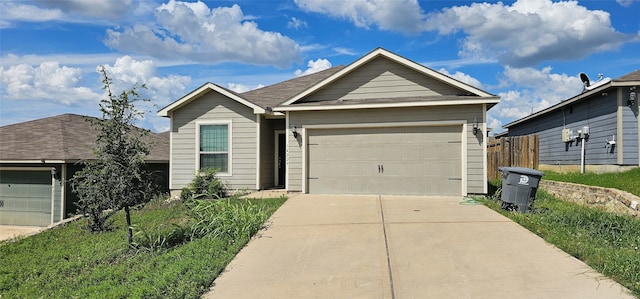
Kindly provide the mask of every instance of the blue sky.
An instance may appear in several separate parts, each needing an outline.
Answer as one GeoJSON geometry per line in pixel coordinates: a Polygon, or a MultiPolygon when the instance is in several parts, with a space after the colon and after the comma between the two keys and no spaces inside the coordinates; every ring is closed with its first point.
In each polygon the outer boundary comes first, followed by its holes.
{"type": "Polygon", "coordinates": [[[610,79],[640,69],[640,1],[628,0],[559,1],[535,0],[474,2],[470,1],[361,0],[217,1],[187,2],[178,1],[86,0],[22,0],[0,2],[0,126],[66,113],[100,116],[97,103],[103,96],[97,66],[105,67],[117,90],[127,89],[138,83],[148,86],[143,95],[152,101],[138,105],[147,114],[137,125],[156,131],[166,131],[170,125],[168,119],[157,117],[155,112],[206,82],[212,82],[240,92],[275,83],[333,66],[349,64],[377,47],[381,47],[501,97],[501,102],[488,112],[488,124],[496,133],[505,124],[580,93],[583,88],[577,74],[585,71],[594,81],[600,72],[610,79]]]}

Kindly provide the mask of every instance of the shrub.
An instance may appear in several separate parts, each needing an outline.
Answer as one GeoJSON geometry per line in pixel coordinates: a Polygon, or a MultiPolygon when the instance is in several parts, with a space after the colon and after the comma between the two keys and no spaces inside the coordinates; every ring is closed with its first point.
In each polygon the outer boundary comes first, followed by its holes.
{"type": "Polygon", "coordinates": [[[245,200],[229,199],[216,201],[198,200],[189,203],[192,220],[191,230],[194,238],[198,238],[207,236],[224,239],[233,242],[238,239],[248,239],[260,229],[269,216],[269,213],[257,205],[245,200]]]}
{"type": "Polygon", "coordinates": [[[181,190],[180,199],[184,202],[194,199],[219,199],[225,196],[226,191],[224,186],[220,179],[216,177],[217,169],[209,169],[201,169],[189,185],[181,190]]]}

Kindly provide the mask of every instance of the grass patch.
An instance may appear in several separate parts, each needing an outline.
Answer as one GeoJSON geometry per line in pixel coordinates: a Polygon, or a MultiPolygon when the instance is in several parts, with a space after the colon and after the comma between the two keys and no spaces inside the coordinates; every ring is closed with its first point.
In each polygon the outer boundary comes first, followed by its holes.
{"type": "Polygon", "coordinates": [[[631,290],[635,296],[640,296],[640,220],[629,216],[622,216],[600,210],[579,205],[557,199],[543,191],[538,190],[533,212],[529,213],[508,212],[501,209],[499,201],[489,200],[482,200],[486,205],[513,220],[557,247],[571,255],[583,261],[597,271],[613,279],[631,290]]]}
{"type": "Polygon", "coordinates": [[[640,168],[636,168],[631,170],[623,172],[595,174],[596,173],[558,173],[546,170],[543,179],[557,181],[568,182],[594,186],[619,189],[633,194],[640,197],[640,168]]]}
{"type": "MultiPolygon", "coordinates": [[[[204,234],[196,236],[192,233],[195,222],[190,209],[180,201],[169,203],[155,202],[138,211],[132,211],[137,233],[134,239],[138,246],[134,248],[128,247],[126,240],[126,226],[123,212],[115,216],[114,230],[100,233],[91,233],[86,230],[84,220],[73,222],[15,242],[0,243],[0,297],[5,298],[199,298],[218,275],[250,238],[250,234],[235,234],[233,238],[204,234]],[[176,235],[176,231],[185,235],[176,235]]],[[[232,199],[219,201],[232,209],[240,209],[269,216],[287,199],[281,198],[244,200],[232,199]]],[[[223,208],[224,213],[233,213],[223,208]]]]}

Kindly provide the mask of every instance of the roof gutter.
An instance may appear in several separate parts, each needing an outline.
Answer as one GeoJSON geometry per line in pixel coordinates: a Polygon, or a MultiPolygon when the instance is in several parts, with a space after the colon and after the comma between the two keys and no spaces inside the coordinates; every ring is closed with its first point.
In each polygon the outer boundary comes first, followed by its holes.
{"type": "Polygon", "coordinates": [[[386,103],[375,103],[369,104],[365,103],[357,104],[333,105],[322,105],[296,106],[298,105],[290,106],[281,106],[273,108],[274,111],[280,111],[284,112],[289,111],[307,111],[330,110],[366,109],[379,108],[420,107],[435,106],[460,105],[487,104],[495,104],[499,103],[500,99],[499,97],[485,97],[475,100],[471,100],[467,99],[461,100],[435,101],[404,102],[386,103]]]}

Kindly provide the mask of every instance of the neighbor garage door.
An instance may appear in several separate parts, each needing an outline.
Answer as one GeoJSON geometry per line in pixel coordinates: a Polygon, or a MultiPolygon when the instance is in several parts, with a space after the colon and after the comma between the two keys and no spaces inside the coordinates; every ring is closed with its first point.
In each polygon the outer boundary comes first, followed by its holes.
{"type": "Polygon", "coordinates": [[[51,222],[51,194],[52,190],[51,174],[49,170],[43,171],[14,171],[0,170],[0,225],[15,225],[48,226],[51,222]]]}
{"type": "Polygon", "coordinates": [[[410,127],[360,128],[330,129],[308,129],[308,193],[329,194],[377,194],[400,195],[462,195],[462,141],[462,126],[416,126],[410,127]]]}

